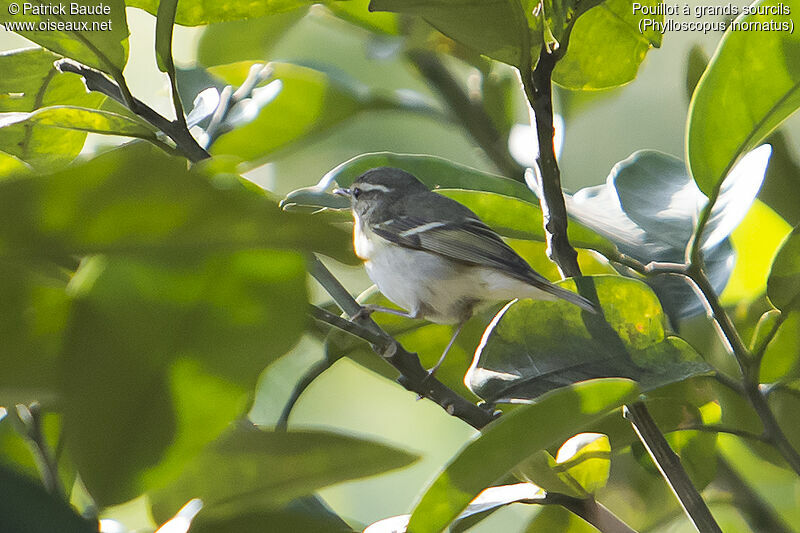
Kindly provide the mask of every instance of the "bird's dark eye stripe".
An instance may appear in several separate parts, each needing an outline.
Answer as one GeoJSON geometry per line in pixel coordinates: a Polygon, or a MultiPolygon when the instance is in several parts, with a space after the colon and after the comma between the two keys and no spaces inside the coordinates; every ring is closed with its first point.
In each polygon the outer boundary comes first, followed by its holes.
{"type": "Polygon", "coordinates": [[[354,187],[351,192],[351,193],[354,198],[358,198],[358,197],[361,193],[362,192],[360,188],[356,187],[354,187]]]}

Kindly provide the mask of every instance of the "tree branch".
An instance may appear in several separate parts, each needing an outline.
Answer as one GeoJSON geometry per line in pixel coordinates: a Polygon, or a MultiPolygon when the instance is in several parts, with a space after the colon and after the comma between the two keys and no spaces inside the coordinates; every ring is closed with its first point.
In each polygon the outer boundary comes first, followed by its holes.
{"type": "MultiPolygon", "coordinates": [[[[447,413],[464,421],[473,427],[480,430],[496,418],[496,413],[484,409],[470,402],[429,374],[421,364],[417,354],[406,351],[401,344],[378,326],[371,318],[359,319],[364,325],[339,317],[320,308],[312,308],[313,317],[364,339],[371,343],[374,351],[401,373],[397,381],[407,389],[440,405],[447,413]]],[[[312,263],[311,274],[326,290],[345,313],[352,317],[356,316],[362,308],[316,256],[312,263]]]]}
{"type": "Polygon", "coordinates": [[[584,499],[580,499],[557,493],[546,493],[544,497],[540,499],[525,500],[521,503],[530,503],[543,505],[550,504],[559,505],[576,515],[580,517],[603,533],[637,533],[612,512],[592,497],[584,499]]]}
{"type": "Polygon", "coordinates": [[[524,168],[511,157],[507,147],[507,139],[503,138],[480,103],[473,101],[434,52],[419,50],[409,50],[406,55],[411,62],[424,78],[440,95],[449,109],[451,114],[469,133],[500,172],[510,178],[520,181],[524,180],[524,168]]]}
{"type": "Polygon", "coordinates": [[[647,410],[644,404],[639,402],[625,406],[624,413],[626,418],[630,420],[637,434],[664,478],[665,478],[688,516],[699,532],[704,533],[722,533],[709,509],[692,483],[683,467],[677,454],[672,450],[647,410]]]}
{"type": "Polygon", "coordinates": [[[62,72],[69,72],[77,74],[82,77],[88,90],[102,93],[127,107],[134,113],[142,118],[162,132],[174,142],[183,155],[193,162],[209,158],[210,154],[199,145],[185,126],[181,126],[179,121],[170,121],[158,113],[143,102],[131,96],[122,93],[118,84],[110,79],[101,72],[70,59],[65,58],[55,62],[56,68],[62,72]]]}

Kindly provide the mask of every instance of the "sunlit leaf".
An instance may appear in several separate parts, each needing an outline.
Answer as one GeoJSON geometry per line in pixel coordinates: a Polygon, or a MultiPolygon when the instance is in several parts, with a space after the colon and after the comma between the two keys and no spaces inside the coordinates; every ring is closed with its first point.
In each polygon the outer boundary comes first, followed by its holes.
{"type": "MultiPolygon", "coordinates": [[[[653,47],[657,48],[661,46],[662,33],[652,26],[640,27],[640,21],[645,20],[661,23],[665,20],[663,15],[643,15],[641,11],[635,12],[632,0],[606,0],[582,15],[576,21],[570,37],[566,55],[558,62],[553,74],[553,81],[569,89],[594,90],[618,86],[633,80],[647,52],[653,47]]],[[[660,3],[653,1],[635,2],[651,10],[660,3]]]]}
{"type": "MultiPolygon", "coordinates": [[[[719,184],[740,157],[759,144],[773,130],[800,106],[800,72],[796,67],[800,52],[800,34],[787,31],[734,31],[730,28],[723,37],[695,91],[690,107],[686,141],[688,162],[693,177],[702,191],[708,194],[719,184]]],[[[789,18],[766,15],[742,15],[733,22],[747,25],[774,22],[789,25],[789,18]]],[[[794,0],[779,4],[794,12],[800,10],[800,5],[794,0]]],[[[758,6],[779,6],[778,1],[764,0],[753,5],[758,6]]]]}
{"type": "Polygon", "coordinates": [[[394,13],[380,12],[371,12],[368,10],[369,0],[349,0],[345,1],[336,1],[328,3],[327,6],[336,16],[342,19],[375,32],[391,35],[398,35],[400,32],[400,16],[394,13]]]}
{"type": "Polygon", "coordinates": [[[554,506],[546,506],[538,512],[535,516],[529,523],[525,533],[536,533],[550,531],[564,533],[596,533],[596,529],[581,518],[562,507],[554,506]]]}
{"type": "Polygon", "coordinates": [[[60,55],[68,57],[115,76],[121,75],[127,61],[128,51],[128,31],[124,0],[109,0],[99,3],[89,0],[79,0],[65,4],[57,4],[63,6],[64,13],[37,12],[29,7],[29,11],[14,15],[10,0],[0,0],[0,23],[30,23],[34,30],[20,29],[13,30],[21,35],[60,55]]]}
{"type": "Polygon", "coordinates": [[[603,379],[575,385],[548,395],[535,404],[522,407],[502,417],[484,430],[478,438],[472,441],[456,455],[426,491],[412,513],[409,529],[417,533],[439,532],[456,518],[477,494],[505,475],[532,454],[565,439],[610,411],[635,398],[638,393],[636,385],[628,380],[616,379],[603,379]],[[554,417],[555,411],[561,415],[554,417]]]}
{"type": "MultiPolygon", "coordinates": [[[[195,26],[213,23],[254,18],[277,13],[282,13],[303,6],[307,6],[318,2],[311,0],[256,0],[244,3],[233,0],[216,0],[204,2],[179,2],[175,18],[177,24],[187,26],[195,26]]],[[[154,15],[158,13],[159,0],[126,0],[126,4],[131,7],[138,7],[154,15]]]]}
{"type": "Polygon", "coordinates": [[[635,379],[647,390],[709,371],[709,367],[689,345],[679,338],[666,336],[665,317],[656,296],[641,282],[615,276],[596,276],[577,279],[578,286],[596,293],[605,316],[589,314],[566,302],[545,302],[522,300],[510,303],[496,316],[486,331],[465,380],[472,391],[488,401],[534,398],[553,389],[591,378],[616,376],[635,379]]]}
{"type": "Polygon", "coordinates": [[[12,124],[19,124],[31,128],[38,126],[42,126],[102,134],[126,136],[156,141],[155,130],[146,124],[121,115],[105,111],[72,106],[51,106],[38,109],[30,113],[20,114],[12,124]]]}
{"type": "MultiPolygon", "coordinates": [[[[70,73],[60,74],[52,64],[59,56],[42,49],[26,49],[0,54],[0,69],[3,73],[0,83],[0,112],[28,113],[46,106],[66,105],[93,108],[99,106],[105,97],[97,93],[87,93],[80,77],[70,73]]],[[[50,169],[66,164],[79,154],[87,134],[79,130],[66,131],[18,121],[25,115],[19,115],[0,129],[0,150],[38,168],[50,169]]],[[[0,113],[0,125],[4,122],[0,113]]]]}
{"type": "Polygon", "coordinates": [[[563,473],[575,480],[586,494],[593,494],[598,490],[606,485],[609,476],[611,463],[611,449],[608,437],[604,435],[595,433],[581,433],[566,441],[559,450],[556,456],[558,471],[563,473]]]}
{"type": "Polygon", "coordinates": [[[302,431],[284,433],[263,431],[252,429],[237,429],[208,447],[175,483],[151,494],[154,516],[169,517],[190,498],[199,497],[204,501],[203,520],[236,516],[249,506],[256,504],[263,509],[278,509],[294,498],[342,481],[360,478],[403,467],[415,461],[416,455],[380,444],[334,433],[302,431]]]}
{"type": "MultiPolygon", "coordinates": [[[[789,380],[798,377],[800,358],[800,313],[795,311],[785,317],[771,341],[766,347],[760,369],[760,381],[766,383],[789,380]]],[[[759,323],[758,333],[769,331],[778,324],[769,319],[766,324],[759,323]]]]}

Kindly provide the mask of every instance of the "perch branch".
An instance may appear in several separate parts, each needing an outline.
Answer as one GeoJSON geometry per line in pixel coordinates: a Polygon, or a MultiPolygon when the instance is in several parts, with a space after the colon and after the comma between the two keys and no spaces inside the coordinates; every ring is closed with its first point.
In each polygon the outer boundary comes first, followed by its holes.
{"type": "MultiPolygon", "coordinates": [[[[397,381],[407,389],[440,405],[447,413],[460,419],[477,429],[481,429],[497,417],[495,413],[484,409],[470,402],[429,374],[420,363],[417,354],[406,351],[401,344],[383,330],[370,318],[357,320],[364,324],[344,319],[320,308],[312,308],[312,314],[316,319],[360,337],[371,343],[374,351],[401,373],[397,381]]],[[[311,274],[326,290],[345,313],[352,317],[357,316],[361,307],[349,293],[320,261],[316,257],[312,263],[311,274]]]]}

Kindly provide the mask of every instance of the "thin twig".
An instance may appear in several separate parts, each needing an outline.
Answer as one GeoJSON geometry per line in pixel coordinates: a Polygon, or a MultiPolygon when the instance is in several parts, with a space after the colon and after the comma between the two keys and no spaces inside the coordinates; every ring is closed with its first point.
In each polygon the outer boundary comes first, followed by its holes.
{"type": "Polygon", "coordinates": [[[670,447],[649,413],[642,402],[638,402],[624,407],[625,417],[630,420],[637,434],[664,478],[665,478],[690,519],[700,533],[722,533],[706,504],[690,480],[677,455],[670,447]]]}
{"type": "Polygon", "coordinates": [[[209,158],[210,154],[199,145],[187,128],[167,119],[141,101],[131,96],[123,95],[118,84],[99,71],[70,59],[65,58],[55,62],[56,68],[62,72],[69,72],[74,73],[82,77],[88,90],[102,93],[122,104],[162,132],[174,142],[183,155],[193,162],[209,158]]]}
{"type": "MultiPolygon", "coordinates": [[[[314,317],[362,338],[371,343],[374,351],[401,373],[397,381],[407,389],[440,405],[447,413],[464,421],[477,429],[481,429],[495,419],[497,414],[482,408],[470,402],[429,374],[421,364],[417,354],[406,351],[401,344],[383,330],[370,318],[358,319],[363,325],[339,317],[320,308],[312,308],[314,317]]],[[[342,285],[318,259],[314,258],[312,263],[311,274],[326,290],[343,311],[349,316],[356,317],[362,308],[342,285]]]]}
{"type": "Polygon", "coordinates": [[[699,431],[711,433],[721,433],[728,434],[751,440],[762,442],[767,442],[768,440],[764,434],[758,434],[747,431],[721,425],[713,424],[690,424],[679,427],[678,430],[682,431],[687,430],[699,431]]]}
{"type": "Polygon", "coordinates": [[[288,421],[292,411],[300,397],[316,378],[330,368],[331,364],[329,360],[323,359],[310,367],[293,389],[291,394],[284,407],[275,427],[275,431],[286,431],[288,426],[288,421]]]}
{"type": "Polygon", "coordinates": [[[454,119],[458,121],[480,146],[499,171],[508,177],[520,181],[524,181],[524,168],[516,162],[510,154],[507,147],[507,139],[500,134],[482,105],[472,100],[456,79],[434,52],[415,49],[407,52],[406,56],[425,79],[442,97],[454,119]]]}

